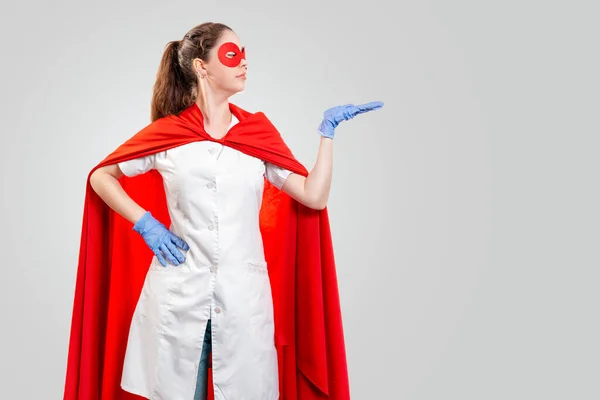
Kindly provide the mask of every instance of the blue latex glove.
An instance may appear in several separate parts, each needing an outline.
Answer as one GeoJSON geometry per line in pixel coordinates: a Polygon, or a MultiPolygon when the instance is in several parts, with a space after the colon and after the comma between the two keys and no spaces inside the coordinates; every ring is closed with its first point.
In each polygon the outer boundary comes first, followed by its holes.
{"type": "Polygon", "coordinates": [[[153,217],[148,210],[133,226],[133,230],[140,234],[143,238],[148,246],[156,256],[161,264],[166,268],[165,256],[174,266],[184,262],[185,258],[176,246],[184,250],[189,250],[189,245],[184,241],[169,230],[160,222],[153,217]]]}
{"type": "Polygon", "coordinates": [[[354,118],[356,115],[380,108],[383,106],[383,102],[379,101],[374,101],[365,104],[359,105],[348,104],[340,106],[336,106],[328,109],[324,112],[324,117],[318,129],[319,133],[323,136],[333,139],[336,127],[338,126],[340,122],[354,118]]]}

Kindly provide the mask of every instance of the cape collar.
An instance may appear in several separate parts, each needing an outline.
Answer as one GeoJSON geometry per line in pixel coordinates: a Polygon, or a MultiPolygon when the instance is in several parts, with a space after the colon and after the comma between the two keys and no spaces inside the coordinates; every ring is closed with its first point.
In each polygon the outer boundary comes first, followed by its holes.
{"type": "Polygon", "coordinates": [[[204,118],[200,108],[194,103],[176,116],[169,116],[174,120],[184,124],[190,129],[207,140],[223,144],[230,141],[236,141],[235,137],[244,132],[256,133],[258,131],[271,131],[276,129],[266,117],[263,112],[250,113],[242,109],[229,101],[229,108],[233,115],[240,121],[234,125],[223,137],[218,139],[213,137],[204,130],[204,118]]]}

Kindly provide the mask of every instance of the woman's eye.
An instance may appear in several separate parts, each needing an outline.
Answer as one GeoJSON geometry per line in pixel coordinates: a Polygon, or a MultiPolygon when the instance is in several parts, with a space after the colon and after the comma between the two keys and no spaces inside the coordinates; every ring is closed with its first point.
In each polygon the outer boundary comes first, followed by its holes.
{"type": "Polygon", "coordinates": [[[234,53],[230,52],[229,54],[228,52],[228,57],[234,57],[236,53],[234,53]]]}

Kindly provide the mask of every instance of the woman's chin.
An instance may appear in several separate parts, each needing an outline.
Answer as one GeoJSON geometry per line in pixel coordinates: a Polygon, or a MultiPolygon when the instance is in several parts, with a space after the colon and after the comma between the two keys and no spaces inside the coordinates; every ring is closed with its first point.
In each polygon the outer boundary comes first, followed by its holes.
{"type": "Polygon", "coordinates": [[[236,85],[237,86],[233,89],[235,92],[236,93],[244,91],[245,87],[245,83],[240,84],[236,85]]]}

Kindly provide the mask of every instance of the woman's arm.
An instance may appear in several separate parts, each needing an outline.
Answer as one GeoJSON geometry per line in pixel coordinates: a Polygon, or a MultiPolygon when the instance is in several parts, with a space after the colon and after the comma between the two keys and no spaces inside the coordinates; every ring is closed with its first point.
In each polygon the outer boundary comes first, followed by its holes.
{"type": "Polygon", "coordinates": [[[332,177],[333,151],[333,139],[321,135],[319,148],[316,162],[313,168],[310,172],[307,177],[292,172],[287,178],[282,186],[282,190],[301,203],[308,207],[319,210],[323,209],[326,207],[329,196],[332,177]]]}
{"type": "Polygon", "coordinates": [[[96,169],[90,177],[90,183],[93,189],[106,204],[119,214],[134,224],[139,220],[146,211],[134,201],[131,198],[124,190],[119,182],[119,178],[124,175],[116,163],[96,169]]]}
{"type": "Polygon", "coordinates": [[[293,173],[288,176],[281,189],[295,199],[308,207],[321,210],[325,208],[329,197],[332,175],[333,141],[336,127],[343,121],[351,119],[360,114],[374,110],[379,109],[383,106],[383,102],[375,101],[359,105],[348,104],[340,106],[331,107],[324,112],[324,116],[318,130],[321,135],[320,145],[316,163],[314,167],[306,178],[298,174],[293,173]]]}

